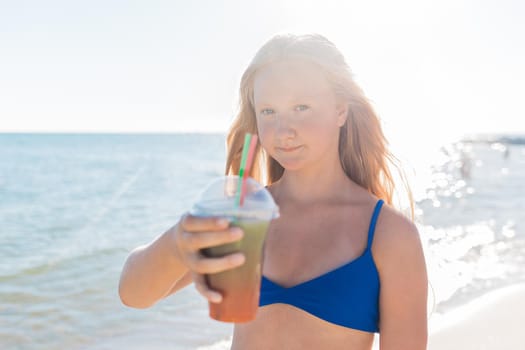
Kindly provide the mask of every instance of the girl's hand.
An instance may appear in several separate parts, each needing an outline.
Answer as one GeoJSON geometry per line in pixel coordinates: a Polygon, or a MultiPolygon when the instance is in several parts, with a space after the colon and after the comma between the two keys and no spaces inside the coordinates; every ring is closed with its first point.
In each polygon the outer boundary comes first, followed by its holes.
{"type": "Polygon", "coordinates": [[[229,227],[229,222],[225,219],[210,217],[197,217],[186,214],[181,220],[174,233],[176,252],[180,260],[192,273],[194,282],[198,292],[211,302],[218,303],[222,301],[222,295],[218,292],[210,289],[205,280],[205,274],[210,274],[219,272],[237,267],[244,263],[246,257],[241,253],[234,253],[218,258],[212,258],[206,257],[201,253],[201,249],[215,246],[236,241],[242,238],[243,232],[239,227],[229,227]]]}

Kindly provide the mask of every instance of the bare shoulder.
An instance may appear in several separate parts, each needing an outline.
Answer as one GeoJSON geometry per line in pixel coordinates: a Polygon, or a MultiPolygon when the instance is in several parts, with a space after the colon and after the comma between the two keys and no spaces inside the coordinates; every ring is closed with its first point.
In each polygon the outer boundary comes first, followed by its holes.
{"type": "Polygon", "coordinates": [[[391,264],[393,259],[396,261],[408,259],[419,259],[422,249],[420,235],[416,225],[408,218],[397,210],[386,204],[383,206],[377,221],[372,250],[378,269],[387,264],[391,264]]]}

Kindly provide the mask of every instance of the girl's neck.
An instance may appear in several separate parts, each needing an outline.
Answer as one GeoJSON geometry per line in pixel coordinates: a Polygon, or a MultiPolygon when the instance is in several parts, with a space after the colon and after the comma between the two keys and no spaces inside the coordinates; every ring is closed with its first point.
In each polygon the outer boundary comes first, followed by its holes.
{"type": "Polygon", "coordinates": [[[280,180],[272,186],[273,190],[272,192],[278,202],[285,201],[289,203],[301,204],[326,203],[334,201],[348,199],[351,194],[350,192],[356,189],[356,185],[350,180],[344,172],[339,161],[328,167],[325,165],[321,167],[297,170],[286,170],[280,180]]]}

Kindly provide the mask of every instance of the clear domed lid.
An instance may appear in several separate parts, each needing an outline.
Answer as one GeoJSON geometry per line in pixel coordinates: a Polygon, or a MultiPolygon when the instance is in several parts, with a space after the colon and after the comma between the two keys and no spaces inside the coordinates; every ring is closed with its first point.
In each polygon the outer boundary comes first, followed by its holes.
{"type": "Polygon", "coordinates": [[[249,177],[245,179],[244,188],[244,196],[242,205],[238,206],[239,194],[239,182],[240,178],[237,176],[225,176],[212,181],[201,193],[191,209],[190,214],[197,216],[209,216],[238,217],[248,219],[270,220],[279,217],[279,210],[270,193],[267,189],[254,179],[249,177]]]}

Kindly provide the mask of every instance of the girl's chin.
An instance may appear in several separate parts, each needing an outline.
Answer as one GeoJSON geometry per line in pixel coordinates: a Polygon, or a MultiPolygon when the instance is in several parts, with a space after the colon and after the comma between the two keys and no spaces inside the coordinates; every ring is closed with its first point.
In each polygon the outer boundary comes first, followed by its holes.
{"type": "Polygon", "coordinates": [[[282,160],[276,159],[276,160],[285,170],[290,171],[296,171],[302,169],[304,165],[300,160],[292,160],[288,159],[286,160],[282,160]]]}

